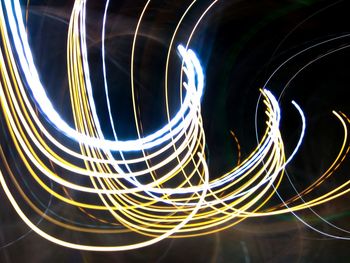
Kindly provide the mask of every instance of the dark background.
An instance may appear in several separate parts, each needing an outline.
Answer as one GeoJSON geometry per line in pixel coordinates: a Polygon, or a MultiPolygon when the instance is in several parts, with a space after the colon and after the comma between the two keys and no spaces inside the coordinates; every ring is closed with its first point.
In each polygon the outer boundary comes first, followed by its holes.
{"type": "MultiPolygon", "coordinates": [[[[350,33],[349,13],[350,1],[297,0],[293,1],[243,0],[239,1],[219,1],[205,17],[198,28],[191,45],[201,59],[206,75],[205,93],[202,104],[202,109],[210,159],[209,164],[211,176],[215,177],[228,169],[237,161],[237,152],[229,130],[234,131],[241,145],[243,157],[248,155],[256,145],[256,131],[260,136],[264,126],[264,117],[259,106],[257,128],[255,124],[255,111],[260,89],[278,66],[297,53],[313,45],[350,33]]],[[[0,262],[207,262],[350,262],[349,242],[326,237],[309,229],[290,214],[265,218],[248,219],[233,228],[214,234],[201,237],[182,239],[168,239],[152,246],[133,251],[110,253],[83,252],[57,246],[32,233],[13,211],[2,191],[0,191],[0,262]]],[[[349,44],[350,37],[344,37],[308,50],[288,62],[271,78],[266,87],[280,98],[282,113],[282,135],[285,140],[287,154],[293,150],[300,131],[300,120],[290,101],[295,100],[304,110],[307,120],[307,131],[304,143],[299,153],[288,169],[297,189],[301,190],[324,172],[335,158],[343,137],[340,125],[331,110],[339,110],[350,115],[350,108],[347,95],[349,90],[350,52],[348,48],[336,50],[349,44]],[[305,65],[331,51],[337,51],[321,58],[304,69],[294,77],[305,65]]],[[[145,133],[159,128],[166,120],[164,100],[164,66],[168,44],[177,22],[191,1],[152,1],[141,26],[136,49],[135,73],[137,98],[142,110],[142,121],[145,133]]],[[[69,100],[65,55],[68,20],[73,1],[55,1],[31,0],[28,26],[29,38],[41,78],[55,106],[67,121],[72,122],[69,100]]],[[[130,50],[136,23],[145,1],[111,1],[106,34],[108,80],[113,113],[118,116],[118,133],[121,138],[133,138],[137,135],[131,121],[132,109],[130,95],[130,50]]],[[[88,4],[87,23],[90,67],[96,101],[102,121],[108,123],[102,84],[102,64],[100,58],[100,34],[104,2],[89,0],[88,4]]],[[[318,213],[334,224],[350,230],[349,219],[349,195],[315,208],[318,213]]],[[[197,3],[184,21],[175,44],[184,43],[188,34],[203,11],[212,2],[202,0],[197,3]]],[[[348,179],[349,161],[345,161],[333,177],[317,190],[315,196],[328,191],[348,179]]],[[[180,100],[177,88],[178,69],[174,50],[170,82],[171,109],[176,110],[180,100]]],[[[297,212],[303,219],[316,228],[328,233],[347,236],[321,221],[309,211],[297,212]]],[[[288,182],[281,185],[281,193],[286,198],[294,194],[288,182]]],[[[106,136],[112,136],[110,126],[103,125],[106,136]]]]}

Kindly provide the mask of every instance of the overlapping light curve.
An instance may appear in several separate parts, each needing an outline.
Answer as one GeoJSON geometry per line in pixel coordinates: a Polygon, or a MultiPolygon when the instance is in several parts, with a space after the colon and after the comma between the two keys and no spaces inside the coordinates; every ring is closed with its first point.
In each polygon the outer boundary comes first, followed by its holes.
{"type": "Polygon", "coordinates": [[[292,102],[301,118],[302,127],[299,140],[290,156],[285,156],[284,145],[280,129],[281,114],[279,105],[273,94],[265,89],[261,91],[266,112],[266,129],[259,143],[250,155],[218,178],[210,179],[205,151],[205,135],[201,113],[201,101],[204,85],[204,73],[195,52],[188,48],[197,27],[206,14],[218,1],[213,1],[198,20],[189,37],[185,47],[179,44],[178,52],[183,62],[183,72],[181,76],[179,91],[184,93],[180,109],[171,118],[168,103],[168,66],[175,37],[183,19],[196,2],[191,3],[179,22],[170,43],[165,74],[165,86],[168,123],[158,130],[145,136],[141,132],[134,93],[134,51],[141,20],[151,1],[147,2],[138,21],[132,46],[131,77],[135,123],[138,137],[127,141],[119,140],[110,108],[105,60],[104,34],[109,1],[106,2],[102,35],[103,74],[110,124],[113,130],[114,140],[105,139],[94,102],[86,40],[86,0],[75,0],[69,24],[67,46],[67,65],[71,104],[76,128],[71,127],[56,111],[41,82],[29,46],[19,1],[2,0],[0,7],[1,48],[0,53],[1,89],[1,104],[6,130],[16,153],[25,169],[20,171],[11,168],[2,146],[0,151],[4,167],[0,174],[1,185],[13,207],[25,223],[39,235],[59,245],[83,250],[104,251],[116,251],[134,249],[150,245],[169,237],[175,238],[208,234],[231,227],[249,217],[265,216],[293,212],[325,203],[350,191],[348,181],[331,191],[305,202],[304,197],[325,181],[342,163],[349,151],[347,128],[349,121],[345,114],[334,112],[344,128],[343,143],[338,155],[328,170],[314,183],[294,197],[277,205],[268,207],[267,202],[276,192],[284,176],[285,168],[297,152],[302,142],[306,126],[306,120],[303,112],[296,102],[292,102]],[[54,235],[49,227],[35,225],[20,204],[24,202],[47,222],[61,228],[96,235],[134,235],[138,237],[137,241],[122,241],[118,239],[110,244],[77,243],[54,235]],[[77,212],[94,221],[96,225],[87,224],[53,213],[47,214],[28,194],[19,181],[27,176],[46,193],[52,196],[64,206],[77,208],[77,212]],[[56,187],[49,186],[48,181],[53,183],[56,187]],[[58,133],[66,137],[58,137],[58,133]],[[18,201],[18,193],[22,199],[18,201]]]}

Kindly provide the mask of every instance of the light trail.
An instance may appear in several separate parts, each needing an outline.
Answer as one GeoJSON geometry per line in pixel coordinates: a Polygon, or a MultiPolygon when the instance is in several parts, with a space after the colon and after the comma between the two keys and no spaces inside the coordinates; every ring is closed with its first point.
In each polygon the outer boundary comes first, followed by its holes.
{"type": "MultiPolygon", "coordinates": [[[[219,1],[213,1],[205,10],[196,22],[184,46],[178,45],[177,50],[182,62],[179,89],[181,104],[177,112],[171,118],[168,98],[169,62],[177,33],[190,9],[195,8],[196,1],[191,2],[177,24],[169,45],[165,69],[165,97],[168,122],[151,134],[143,135],[137,102],[134,92],[134,64],[137,35],[151,2],[147,1],[137,22],[131,50],[131,87],[134,119],[137,138],[130,140],[119,140],[112,115],[108,87],[106,64],[105,35],[109,0],[107,0],[103,15],[102,40],[103,81],[109,120],[115,140],[109,140],[104,137],[95,103],[89,65],[86,34],[86,0],[75,0],[69,23],[67,43],[67,68],[71,105],[75,127],[71,127],[58,113],[47,95],[36,68],[28,41],[19,0],[2,0],[0,6],[0,30],[1,34],[0,67],[1,78],[0,87],[1,108],[4,118],[3,125],[10,139],[10,144],[24,169],[20,171],[11,168],[1,145],[0,156],[5,168],[0,171],[0,183],[9,201],[19,216],[31,229],[44,238],[59,245],[76,249],[96,251],[119,251],[141,248],[168,238],[188,237],[209,234],[231,227],[248,218],[291,213],[328,202],[349,192],[349,181],[324,194],[307,201],[303,198],[329,178],[344,160],[349,150],[347,128],[350,122],[345,114],[334,112],[344,128],[344,140],[337,156],[329,168],[319,179],[285,202],[277,191],[284,177],[286,167],[297,153],[302,144],[306,127],[306,118],[301,108],[296,102],[292,102],[300,117],[302,125],[298,141],[291,154],[286,157],[283,137],[280,130],[281,110],[276,97],[267,88],[261,89],[262,103],[265,108],[266,128],[256,148],[243,160],[239,157],[236,165],[216,179],[210,178],[205,151],[206,140],[201,113],[201,100],[204,92],[205,78],[201,64],[195,52],[189,47],[196,30],[205,16],[219,1]],[[50,227],[34,224],[23,207],[23,200],[34,212],[43,216],[43,220],[57,228],[97,235],[121,235],[128,234],[138,237],[139,241],[132,242],[127,239],[121,244],[120,240],[107,244],[76,243],[52,233],[50,227]],[[74,208],[96,224],[88,224],[78,219],[70,220],[46,208],[45,213],[28,194],[28,186],[21,185],[21,178],[25,178],[68,209],[74,208]],[[268,206],[268,202],[276,194],[281,200],[280,205],[268,206]],[[65,140],[59,139],[58,134],[66,136],[65,140]],[[56,186],[48,186],[48,180],[56,186]]],[[[239,148],[238,140],[231,131],[239,148]]]]}

